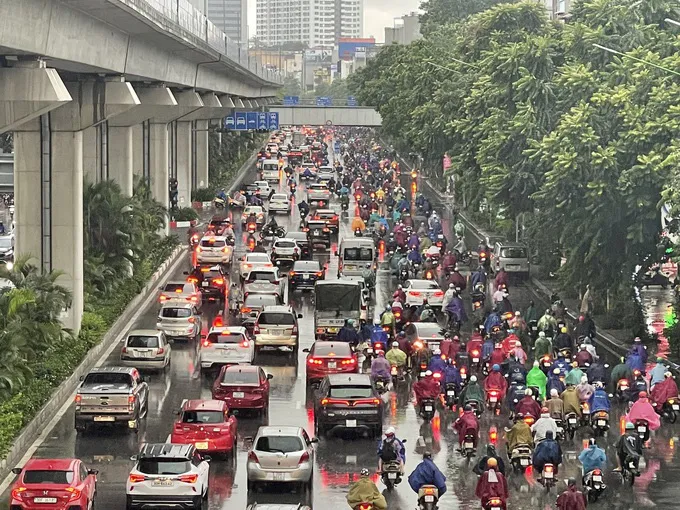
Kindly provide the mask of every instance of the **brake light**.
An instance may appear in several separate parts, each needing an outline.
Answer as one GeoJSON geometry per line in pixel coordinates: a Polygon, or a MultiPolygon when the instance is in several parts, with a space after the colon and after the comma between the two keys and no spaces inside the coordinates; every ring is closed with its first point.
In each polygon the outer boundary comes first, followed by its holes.
{"type": "Polygon", "coordinates": [[[129,395],[128,398],[128,408],[130,412],[133,412],[134,410],[136,399],[136,395],[129,395]]]}
{"type": "Polygon", "coordinates": [[[496,427],[491,427],[490,430],[490,440],[493,442],[497,441],[498,435],[496,427]]]}
{"type": "Polygon", "coordinates": [[[554,472],[553,471],[553,466],[549,464],[548,464],[544,466],[544,471],[548,473],[554,472]]]}
{"type": "Polygon", "coordinates": [[[228,251],[228,246],[224,246],[226,247],[223,247],[221,251],[224,253],[227,253],[228,251]]]}
{"type": "Polygon", "coordinates": [[[424,490],[424,494],[427,495],[434,495],[435,493],[435,489],[430,487],[426,487],[424,490]]]}
{"type": "Polygon", "coordinates": [[[294,325],[292,329],[292,333],[294,334],[298,334],[298,326],[296,325],[294,325]]]}
{"type": "Polygon", "coordinates": [[[175,290],[176,293],[180,293],[184,290],[182,288],[178,288],[176,289],[175,290]]]}
{"type": "Polygon", "coordinates": [[[360,510],[373,510],[373,505],[369,503],[365,503],[367,504],[360,504],[358,508],[360,510]]]}
{"type": "Polygon", "coordinates": [[[146,480],[146,476],[142,474],[135,474],[133,473],[129,475],[129,482],[132,483],[138,483],[146,480]]]}
{"type": "Polygon", "coordinates": [[[250,344],[249,343],[247,340],[245,340],[239,345],[244,348],[248,348],[250,344]]]}
{"type": "Polygon", "coordinates": [[[178,476],[178,480],[185,483],[189,483],[192,484],[197,482],[198,478],[198,474],[189,474],[185,475],[178,476]]]}
{"type": "Polygon", "coordinates": [[[415,341],[417,342],[414,342],[413,346],[418,350],[423,348],[423,343],[419,341],[415,341]]]}
{"type": "Polygon", "coordinates": [[[189,301],[195,303],[197,303],[198,299],[196,296],[192,296],[186,299],[189,301]]]}
{"type": "Polygon", "coordinates": [[[323,276],[323,271],[318,271],[320,272],[316,272],[316,276],[319,277],[323,276]]]}
{"type": "Polygon", "coordinates": [[[417,297],[421,296],[421,293],[417,291],[409,291],[409,295],[414,296],[412,297],[417,297]]]}
{"type": "Polygon", "coordinates": [[[23,493],[28,489],[25,487],[17,487],[11,492],[12,499],[20,499],[23,497],[23,493]]]}
{"type": "Polygon", "coordinates": [[[241,313],[247,313],[251,312],[251,308],[247,307],[242,307],[241,309],[241,313]]]}
{"type": "Polygon", "coordinates": [[[164,348],[160,348],[157,350],[157,354],[164,354],[165,350],[164,348]]]}
{"type": "Polygon", "coordinates": [[[534,421],[535,421],[533,417],[532,416],[528,416],[524,418],[524,422],[529,426],[533,425],[534,421]]]}
{"type": "Polygon", "coordinates": [[[223,325],[223,319],[221,315],[218,315],[214,318],[213,323],[213,327],[222,327],[223,325]]]}
{"type": "Polygon", "coordinates": [[[310,365],[320,365],[324,362],[322,360],[314,358],[311,358],[307,360],[310,365]]]}
{"type": "Polygon", "coordinates": [[[219,285],[223,285],[224,283],[224,279],[220,278],[215,278],[217,279],[213,279],[213,283],[219,285]]]}
{"type": "Polygon", "coordinates": [[[300,457],[299,462],[299,464],[302,464],[304,462],[309,462],[310,458],[309,454],[305,451],[300,457]]]}
{"type": "Polygon", "coordinates": [[[320,403],[324,406],[326,405],[333,404],[337,404],[349,406],[351,405],[349,401],[345,400],[331,399],[327,398],[323,398],[320,403]]]}
{"type": "Polygon", "coordinates": [[[163,295],[160,296],[160,301],[162,302],[167,300],[168,299],[167,296],[163,295]]]}
{"type": "Polygon", "coordinates": [[[79,499],[81,495],[81,490],[78,489],[73,487],[68,487],[64,490],[69,493],[70,493],[69,500],[71,501],[79,499]]]}
{"type": "Polygon", "coordinates": [[[74,400],[76,405],[80,405],[82,401],[82,396],[79,394],[77,394],[74,400]]]}
{"type": "Polygon", "coordinates": [[[461,367],[460,371],[461,375],[462,375],[466,374],[467,370],[466,367],[461,367]]]}
{"type": "Polygon", "coordinates": [[[441,378],[441,373],[437,372],[436,371],[433,375],[434,378],[437,379],[441,378]]]}
{"type": "Polygon", "coordinates": [[[356,364],[356,360],[353,358],[348,358],[350,359],[346,359],[341,362],[342,365],[352,365],[356,364]]]}
{"type": "Polygon", "coordinates": [[[187,282],[192,283],[198,283],[198,279],[194,277],[189,277],[188,279],[187,277],[187,282]]]}
{"type": "Polygon", "coordinates": [[[248,454],[248,461],[259,463],[259,460],[255,452],[254,451],[250,451],[248,454]]]}
{"type": "Polygon", "coordinates": [[[290,277],[294,277],[296,274],[296,272],[294,271],[290,271],[289,274],[290,277]]]}
{"type": "Polygon", "coordinates": [[[189,323],[194,324],[195,322],[195,318],[193,317],[189,317],[187,320],[189,323]]]}
{"type": "Polygon", "coordinates": [[[477,350],[473,350],[472,353],[473,357],[479,357],[479,351],[477,350]]]}
{"type": "Polygon", "coordinates": [[[196,252],[198,253],[202,252],[202,248],[199,246],[196,247],[196,252]]]}

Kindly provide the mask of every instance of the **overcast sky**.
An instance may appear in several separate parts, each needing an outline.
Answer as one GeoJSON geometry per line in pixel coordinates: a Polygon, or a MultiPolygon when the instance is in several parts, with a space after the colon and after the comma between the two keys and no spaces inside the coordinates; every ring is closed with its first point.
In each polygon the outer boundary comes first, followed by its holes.
{"type": "MultiPolygon", "coordinates": [[[[393,19],[418,9],[422,0],[364,0],[364,37],[374,36],[377,42],[384,42],[384,26],[393,26],[393,19]]],[[[249,36],[254,38],[256,31],[256,15],[255,11],[256,7],[256,0],[248,0],[248,12],[249,36]]]]}

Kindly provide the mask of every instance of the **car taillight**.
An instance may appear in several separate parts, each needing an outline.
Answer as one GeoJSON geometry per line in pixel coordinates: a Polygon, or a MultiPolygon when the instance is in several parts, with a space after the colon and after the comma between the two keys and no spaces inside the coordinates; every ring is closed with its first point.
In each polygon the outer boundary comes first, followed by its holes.
{"type": "Polygon", "coordinates": [[[319,365],[323,364],[323,361],[320,359],[315,358],[311,358],[309,359],[308,360],[308,364],[313,365],[319,365]]]}
{"type": "Polygon", "coordinates": [[[127,354],[128,350],[127,351],[127,347],[122,347],[121,352],[123,354],[127,354]]]}
{"type": "Polygon", "coordinates": [[[259,463],[259,460],[257,456],[254,451],[250,451],[248,455],[248,461],[259,463]]]}
{"type": "Polygon", "coordinates": [[[202,251],[202,248],[199,246],[196,247],[196,252],[199,253],[203,252],[202,251]]]}
{"type": "Polygon", "coordinates": [[[187,301],[189,301],[193,303],[197,303],[198,300],[197,296],[192,296],[187,298],[187,301]]]}
{"type": "Polygon", "coordinates": [[[356,360],[353,358],[348,358],[350,359],[346,359],[341,362],[341,365],[352,365],[356,364],[356,360]]]}
{"type": "Polygon", "coordinates": [[[249,313],[251,312],[251,308],[247,307],[242,307],[241,309],[241,313],[249,313]]]}
{"type": "Polygon", "coordinates": [[[202,343],[202,344],[204,347],[208,347],[208,346],[212,345],[212,341],[211,343],[208,339],[204,339],[202,343]]]}
{"type": "Polygon", "coordinates": [[[436,297],[441,297],[445,294],[441,291],[437,291],[435,292],[434,292],[433,296],[436,297]]]}
{"type": "Polygon", "coordinates": [[[213,283],[217,285],[223,285],[224,283],[224,279],[220,278],[215,278],[214,280],[213,278],[213,283]]]}
{"type": "Polygon", "coordinates": [[[136,396],[134,395],[129,395],[128,398],[128,408],[130,412],[134,411],[135,404],[136,400],[136,396]]]}
{"type": "Polygon", "coordinates": [[[294,271],[290,271],[289,274],[290,277],[294,277],[296,274],[296,272],[294,271]]]}
{"type": "Polygon", "coordinates": [[[253,334],[255,334],[256,335],[261,333],[261,331],[258,324],[256,324],[254,325],[253,334]]]}
{"type": "Polygon", "coordinates": [[[187,320],[189,323],[194,324],[196,321],[197,320],[193,317],[189,317],[187,320]]]}
{"type": "Polygon", "coordinates": [[[414,296],[412,297],[417,297],[421,296],[421,293],[417,291],[409,291],[409,295],[414,296]]]}
{"type": "Polygon", "coordinates": [[[74,401],[76,405],[80,405],[82,401],[82,396],[79,394],[78,393],[75,397],[74,401]]]}
{"type": "Polygon", "coordinates": [[[162,302],[167,300],[168,299],[167,296],[163,295],[160,296],[160,301],[162,302]]]}
{"type": "Polygon", "coordinates": [[[73,487],[68,487],[64,490],[69,493],[70,493],[69,500],[71,501],[79,499],[81,495],[81,490],[78,489],[73,487]]]}
{"type": "Polygon", "coordinates": [[[319,277],[323,276],[323,271],[318,271],[320,272],[316,272],[316,276],[319,277]]]}
{"type": "Polygon", "coordinates": [[[189,474],[185,475],[178,476],[178,480],[185,483],[190,483],[192,484],[197,482],[198,478],[198,474],[189,474]]]}
{"type": "Polygon", "coordinates": [[[309,462],[310,458],[309,454],[306,451],[300,456],[299,463],[300,464],[304,462],[309,462]]]}
{"type": "Polygon", "coordinates": [[[298,326],[296,325],[294,325],[292,329],[292,334],[298,334],[298,326]]]}
{"type": "Polygon", "coordinates": [[[11,493],[12,499],[20,499],[23,497],[23,493],[27,491],[27,487],[16,487],[18,488],[13,489],[11,493]]]}
{"type": "Polygon", "coordinates": [[[164,348],[160,348],[157,350],[157,354],[164,354],[165,350],[164,348]]]}
{"type": "Polygon", "coordinates": [[[146,480],[146,476],[141,474],[135,474],[133,473],[129,475],[129,482],[132,483],[138,483],[146,480]]]}
{"type": "Polygon", "coordinates": [[[245,340],[239,345],[244,348],[248,348],[250,344],[249,341],[245,340]]]}

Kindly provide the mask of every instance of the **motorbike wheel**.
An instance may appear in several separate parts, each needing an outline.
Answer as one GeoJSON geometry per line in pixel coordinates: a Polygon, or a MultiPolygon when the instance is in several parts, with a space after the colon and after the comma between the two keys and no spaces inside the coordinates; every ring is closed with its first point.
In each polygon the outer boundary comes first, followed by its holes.
{"type": "Polygon", "coordinates": [[[573,441],[575,433],[575,429],[571,429],[568,431],[569,439],[573,441]]]}
{"type": "Polygon", "coordinates": [[[383,483],[385,484],[386,488],[388,491],[392,491],[394,488],[394,484],[389,478],[384,476],[383,479],[383,483]]]}
{"type": "Polygon", "coordinates": [[[587,496],[589,504],[590,503],[595,503],[598,499],[599,497],[599,493],[593,491],[589,491],[587,496]]]}

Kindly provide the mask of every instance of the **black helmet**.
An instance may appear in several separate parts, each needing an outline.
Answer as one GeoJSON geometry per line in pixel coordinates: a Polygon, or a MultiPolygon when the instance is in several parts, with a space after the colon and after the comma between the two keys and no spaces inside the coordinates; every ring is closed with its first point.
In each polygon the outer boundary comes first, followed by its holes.
{"type": "Polygon", "coordinates": [[[432,458],[432,454],[431,451],[427,450],[423,453],[423,459],[430,459],[432,458]]]}

